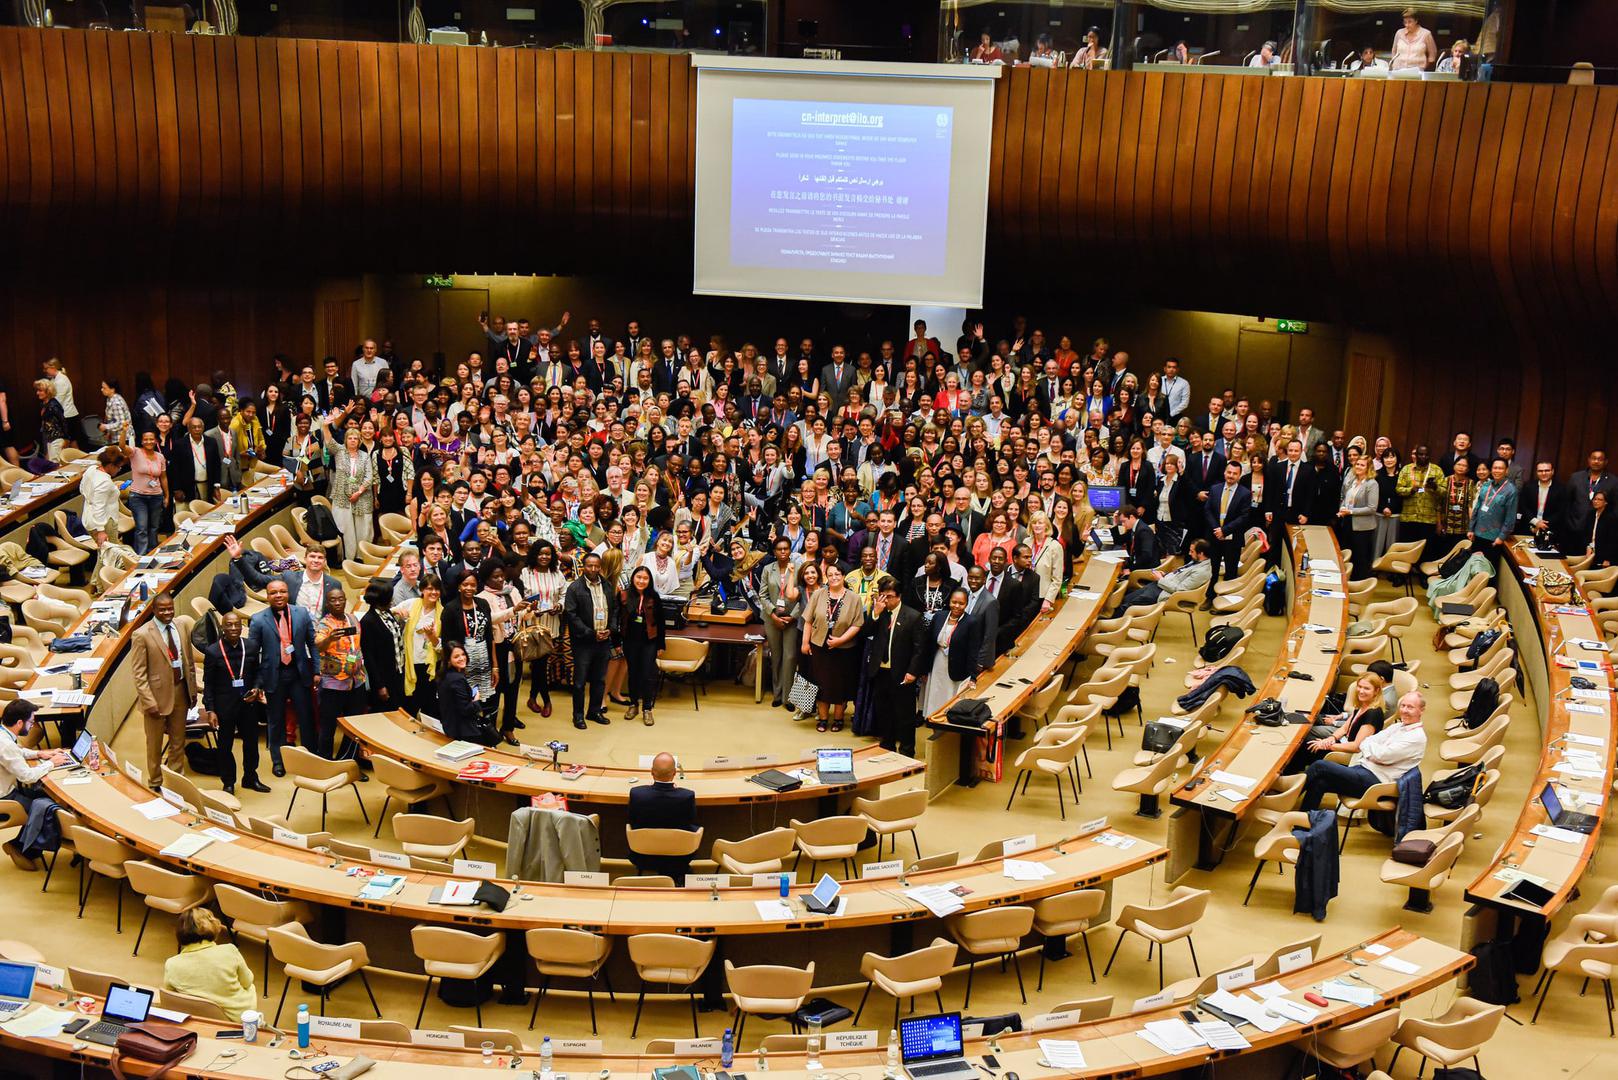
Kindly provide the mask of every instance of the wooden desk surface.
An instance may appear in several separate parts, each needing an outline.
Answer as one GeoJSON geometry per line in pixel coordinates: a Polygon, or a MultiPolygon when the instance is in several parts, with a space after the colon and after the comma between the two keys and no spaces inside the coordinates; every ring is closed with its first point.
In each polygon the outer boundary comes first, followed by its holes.
{"type": "MultiPolygon", "coordinates": [[[[96,633],[92,650],[62,655],[60,663],[89,657],[103,660],[100,669],[83,677],[83,691],[95,697],[116,669],[134,633],[151,615],[151,599],[165,589],[176,595],[181,585],[223,550],[223,537],[181,530],[158,551],[179,551],[182,557],[160,567],[144,568],[137,562],[116,585],[97,596],[97,602],[120,602],[144,584],[148,586],[148,598],[131,600],[131,617],[113,633],[96,633]]],[[[243,513],[236,511],[233,497],[220,501],[212,511],[196,520],[206,522],[230,522],[236,536],[287,508],[291,498],[287,474],[278,473],[247,488],[248,509],[243,513]]],[[[72,675],[38,673],[18,692],[21,697],[34,699],[42,715],[83,711],[78,707],[53,707],[50,702],[51,690],[72,688],[72,675]]],[[[106,621],[93,607],[68,630],[70,634],[88,633],[90,625],[106,621]]],[[[177,609],[177,614],[191,615],[177,609]]]]}
{"type": "MultiPolygon", "coordinates": [[[[517,766],[519,771],[501,783],[456,781],[517,796],[556,793],[584,803],[627,804],[631,787],[650,782],[650,761],[633,768],[585,763],[585,772],[570,780],[544,762],[494,748],[459,762],[446,761],[435,753],[451,740],[422,725],[401,710],[386,713],[368,713],[339,718],[344,730],[371,750],[401,760],[430,775],[453,781],[468,761],[481,760],[517,766]]],[[[679,783],[695,792],[698,806],[807,800],[874,788],[923,771],[923,762],[869,744],[854,750],[855,784],[826,785],[813,778],[814,747],[806,747],[801,755],[778,755],[715,757],[700,761],[681,761],[684,774],[679,783]],[[793,791],[778,794],[747,779],[770,767],[785,771],[806,767],[811,777],[793,791]]],[[[579,760],[571,754],[562,754],[564,766],[579,760]]]]}
{"type": "Polygon", "coordinates": [[[36,520],[46,520],[50,512],[78,493],[78,486],[85,471],[97,463],[93,455],[88,455],[75,461],[61,466],[49,473],[40,475],[24,482],[34,492],[17,501],[11,500],[11,486],[5,488],[0,508],[0,535],[20,526],[34,524],[36,520]]]}
{"type": "Polygon", "coordinates": [[[1071,656],[1090,631],[1116,585],[1123,563],[1087,553],[1083,558],[1069,592],[1052,610],[1039,616],[1024,630],[1011,650],[977,680],[976,688],[964,690],[930,717],[929,721],[942,721],[953,703],[972,698],[988,701],[996,722],[1006,722],[1071,656]]]}
{"type": "MultiPolygon", "coordinates": [[[[615,935],[657,932],[708,934],[761,934],[890,924],[933,917],[923,904],[907,896],[895,879],[862,879],[844,884],[845,910],[836,916],[804,915],[796,889],[793,920],[765,919],[755,901],[777,898],[775,887],[721,889],[719,901],[710,900],[707,889],[654,889],[496,881],[519,896],[502,912],[430,904],[428,893],[456,877],[336,859],[330,854],[268,839],[189,813],[151,820],[136,807],[153,797],[130,777],[109,769],[101,774],[54,772],[43,781],[56,801],[77,813],[84,823],[133,846],[142,853],[218,881],[334,907],[378,912],[417,921],[496,928],[575,927],[615,935]],[[357,898],[364,881],[349,872],[360,867],[404,876],[403,889],[375,902],[357,898]],[[190,858],[173,858],[160,853],[178,838],[216,828],[215,839],[190,858]]],[[[1151,865],[1167,857],[1165,848],[1136,837],[1126,851],[1096,841],[1095,836],[1122,834],[1111,830],[1037,847],[1014,858],[1049,864],[1055,874],[1036,883],[1006,878],[1000,858],[910,876],[909,887],[954,881],[972,891],[963,900],[967,911],[1031,900],[1075,888],[1087,887],[1151,865]]]]}
{"type": "MultiPolygon", "coordinates": [[[[1338,544],[1329,526],[1302,526],[1291,531],[1295,588],[1293,608],[1282,652],[1255,697],[1242,703],[1242,708],[1266,697],[1278,697],[1287,710],[1314,715],[1335,682],[1348,622],[1347,599],[1320,593],[1343,593],[1341,584],[1319,589],[1300,571],[1306,554],[1313,570],[1327,567],[1340,568],[1338,544]],[[1311,674],[1311,682],[1286,677],[1291,670],[1311,674]],[[1305,629],[1306,625],[1330,628],[1326,633],[1305,629]]],[[[1309,725],[1260,726],[1245,712],[1233,724],[1222,743],[1170,797],[1173,803],[1230,818],[1241,818],[1266,793],[1307,734],[1309,725]],[[1216,770],[1252,779],[1253,783],[1244,789],[1208,778],[1216,770]],[[1226,798],[1222,792],[1242,792],[1240,799],[1226,798]]]]}
{"type": "MultiPolygon", "coordinates": [[[[1177,1019],[1181,1006],[1142,1010],[1088,1022],[967,1041],[965,1052],[970,1059],[994,1052],[1003,1068],[1029,1077],[1049,1074],[1040,1064],[1039,1039],[1077,1040],[1087,1063],[1083,1070],[1063,1070],[1063,1075],[1091,1078],[1173,1074],[1284,1046],[1315,1032],[1345,1026],[1383,1011],[1455,977],[1474,963],[1468,954],[1395,927],[1350,950],[1324,957],[1271,981],[1287,989],[1284,998],[1303,1005],[1303,994],[1329,979],[1352,974],[1351,984],[1371,987],[1381,998],[1371,1005],[1357,1006],[1334,1000],[1307,1025],[1289,1022],[1268,1035],[1246,1024],[1240,1031],[1253,1044],[1248,1050],[1217,1052],[1204,1047],[1174,1055],[1165,1054],[1139,1036],[1149,1022],[1177,1019]],[[1389,950],[1385,955],[1420,968],[1410,975],[1391,969],[1363,948],[1370,944],[1389,950]]],[[[342,1061],[362,1053],[376,1062],[370,1075],[408,1080],[455,1075],[488,1075],[476,1048],[454,1049],[455,1035],[436,1031],[437,1045],[417,1045],[315,1036],[311,1048],[342,1061]]],[[[295,1063],[288,1055],[296,1040],[288,1037],[272,1050],[269,1033],[261,1030],[256,1043],[212,1039],[221,1022],[193,1019],[184,1024],[200,1035],[195,1053],[178,1067],[186,1076],[222,1080],[278,1080],[295,1063]],[[235,1050],[239,1057],[221,1058],[225,1050],[235,1050]]],[[[682,1062],[717,1063],[717,1052],[698,1047],[674,1056],[614,1052],[600,1040],[556,1040],[556,1070],[580,1076],[606,1070],[617,1076],[649,1076],[655,1068],[682,1062]]],[[[112,1049],[94,1044],[75,1052],[71,1036],[22,1038],[0,1026],[0,1043],[10,1051],[104,1067],[112,1049]]],[[[875,1080],[883,1075],[886,1036],[878,1030],[873,1048],[823,1051],[820,1071],[856,1080],[875,1080]]],[[[768,1054],[769,1074],[798,1080],[807,1075],[803,1053],[768,1054]]],[[[44,1006],[61,1008],[65,993],[36,986],[28,1013],[44,1006]]],[[[754,1050],[738,1047],[736,1068],[752,1072],[754,1050]]],[[[522,1067],[537,1068],[537,1050],[529,1049],[522,1067]]],[[[499,1053],[499,1064],[515,1067],[510,1054],[499,1053]]]]}
{"type": "MultiPolygon", "coordinates": [[[[1511,548],[1512,560],[1538,624],[1547,664],[1549,699],[1538,701],[1544,750],[1517,822],[1492,861],[1466,889],[1466,899],[1553,917],[1568,900],[1599,846],[1605,799],[1611,791],[1618,734],[1618,719],[1610,692],[1615,684],[1610,667],[1597,671],[1578,671],[1558,664],[1558,658],[1575,657],[1608,660],[1607,656],[1569,644],[1571,639],[1606,640],[1583,603],[1554,601],[1537,585],[1536,573],[1547,568],[1568,572],[1564,559],[1543,559],[1520,544],[1511,548]],[[1554,780],[1564,806],[1595,816],[1597,826],[1577,844],[1534,835],[1533,829],[1550,824],[1538,797],[1547,782],[1554,780]],[[1540,879],[1556,894],[1542,910],[1500,895],[1526,874],[1540,879]],[[1584,776],[1557,771],[1565,749],[1587,749],[1598,757],[1601,767],[1584,776]],[[1578,673],[1598,686],[1589,697],[1576,696],[1570,681],[1578,673]],[[1594,797],[1593,805],[1576,806],[1569,793],[1594,797]]],[[[1513,627],[1518,634],[1533,632],[1527,627],[1513,627]]]]}

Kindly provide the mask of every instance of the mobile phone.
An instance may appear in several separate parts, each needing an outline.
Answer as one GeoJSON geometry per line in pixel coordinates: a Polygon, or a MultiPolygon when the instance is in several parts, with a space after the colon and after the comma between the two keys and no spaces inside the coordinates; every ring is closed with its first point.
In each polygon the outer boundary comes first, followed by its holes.
{"type": "Polygon", "coordinates": [[[65,1025],[62,1029],[63,1034],[71,1035],[76,1033],[90,1023],[90,1018],[78,1018],[65,1025]]]}
{"type": "Polygon", "coordinates": [[[1198,1017],[1194,1010],[1188,1009],[1183,1009],[1180,1015],[1188,1024],[1195,1024],[1200,1022],[1198,1017]]]}
{"type": "Polygon", "coordinates": [[[996,1057],[993,1053],[984,1055],[983,1060],[985,1065],[992,1071],[999,1071],[1000,1065],[996,1057]]]}
{"type": "Polygon", "coordinates": [[[217,1039],[229,1039],[234,1038],[239,1039],[244,1037],[243,1029],[238,1028],[232,1029],[224,1029],[218,1030],[214,1033],[213,1037],[217,1039]]]}

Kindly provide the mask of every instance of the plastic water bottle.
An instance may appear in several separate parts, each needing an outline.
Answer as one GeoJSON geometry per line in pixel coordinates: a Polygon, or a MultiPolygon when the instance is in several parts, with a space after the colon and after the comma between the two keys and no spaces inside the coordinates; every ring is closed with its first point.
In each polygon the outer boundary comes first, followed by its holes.
{"type": "Polygon", "coordinates": [[[730,1069],[733,1063],[734,1046],[732,1029],[726,1028],[722,1037],[721,1054],[721,1067],[726,1070],[730,1069]]]}
{"type": "Polygon", "coordinates": [[[310,1044],[310,1016],[307,1004],[299,1004],[297,1016],[297,1041],[299,1049],[307,1049],[310,1044]]]}
{"type": "Polygon", "coordinates": [[[899,1047],[897,1029],[890,1029],[890,1034],[887,1045],[887,1057],[886,1076],[890,1078],[897,1077],[899,1062],[899,1047]]]}
{"type": "Polygon", "coordinates": [[[542,1077],[549,1077],[553,1075],[553,1053],[550,1036],[546,1035],[543,1040],[540,1054],[541,1062],[540,1072],[542,1077]]]}
{"type": "Polygon", "coordinates": [[[780,899],[784,904],[788,901],[790,893],[789,882],[787,875],[782,872],[778,877],[779,895],[780,899]]]}

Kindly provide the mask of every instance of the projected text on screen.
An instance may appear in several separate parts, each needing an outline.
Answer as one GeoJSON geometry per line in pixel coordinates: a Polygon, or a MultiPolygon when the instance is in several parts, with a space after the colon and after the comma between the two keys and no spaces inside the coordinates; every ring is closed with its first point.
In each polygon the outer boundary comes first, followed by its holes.
{"type": "Polygon", "coordinates": [[[731,216],[731,260],[733,265],[938,276],[945,273],[954,113],[952,107],[736,98],[733,102],[731,216]]]}

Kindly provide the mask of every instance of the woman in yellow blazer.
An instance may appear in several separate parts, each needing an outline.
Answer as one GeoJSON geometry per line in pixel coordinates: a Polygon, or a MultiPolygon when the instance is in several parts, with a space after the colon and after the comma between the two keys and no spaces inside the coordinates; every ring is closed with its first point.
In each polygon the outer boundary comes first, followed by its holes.
{"type": "Polygon", "coordinates": [[[857,646],[863,625],[865,611],[859,595],[848,587],[840,567],[834,561],[825,567],[824,586],[811,595],[805,617],[806,630],[801,651],[810,658],[812,677],[819,689],[817,704],[818,718],[817,731],[830,731],[842,731],[847,705],[857,693],[860,652],[857,646]]]}
{"type": "Polygon", "coordinates": [[[409,711],[418,716],[424,703],[436,709],[437,689],[434,679],[440,655],[441,582],[435,574],[423,574],[418,585],[422,595],[393,610],[400,622],[404,639],[404,679],[409,711]]]}
{"type": "Polygon", "coordinates": [[[257,995],[252,971],[235,945],[221,942],[227,932],[218,918],[208,908],[198,907],[185,912],[179,917],[177,929],[178,952],[164,963],[164,989],[210,1001],[218,1005],[230,1022],[239,1022],[242,1012],[257,1007],[257,995]]]}

